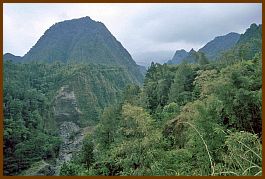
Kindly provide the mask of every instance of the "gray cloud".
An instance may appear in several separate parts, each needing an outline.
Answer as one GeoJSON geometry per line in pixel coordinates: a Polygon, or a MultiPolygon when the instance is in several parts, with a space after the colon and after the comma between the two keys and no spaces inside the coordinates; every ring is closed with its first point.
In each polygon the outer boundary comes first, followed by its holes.
{"type": "Polygon", "coordinates": [[[246,28],[252,23],[261,23],[262,15],[261,4],[253,4],[249,3],[245,4],[215,4],[217,3],[209,4],[204,3],[198,4],[179,4],[174,4],[4,4],[4,52],[10,52],[16,55],[24,55],[36,42],[41,35],[53,24],[59,21],[86,16],[90,16],[92,19],[103,22],[109,29],[112,33],[124,46],[132,55],[137,62],[147,64],[153,61],[162,62],[171,58],[177,49],[181,49],[190,50],[191,48],[198,49],[217,36],[226,34],[233,31],[234,32],[243,33],[246,28]]]}
{"type": "Polygon", "coordinates": [[[261,21],[261,7],[255,5],[243,4],[240,5],[236,4],[203,4],[198,7],[198,3],[193,5],[183,5],[182,8],[175,9],[173,8],[169,8],[163,13],[161,13],[160,18],[147,23],[143,27],[143,34],[148,37],[159,42],[175,42],[181,40],[188,42],[202,42],[206,39],[208,40],[213,37],[219,34],[223,34],[232,31],[240,31],[248,26],[251,22],[261,21]],[[154,31],[150,33],[149,29],[154,29],[154,31]]]}

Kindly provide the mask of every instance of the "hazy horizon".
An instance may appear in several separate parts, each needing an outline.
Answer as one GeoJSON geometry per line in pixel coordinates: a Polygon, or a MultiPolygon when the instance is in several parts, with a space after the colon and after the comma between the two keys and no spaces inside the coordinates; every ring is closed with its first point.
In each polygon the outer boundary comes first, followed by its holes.
{"type": "Polygon", "coordinates": [[[178,3],[156,4],[114,4],[106,3],[100,4],[92,3],[80,4],[76,3],[68,4],[38,4],[27,4],[11,3],[13,4],[4,3],[4,25],[3,29],[4,33],[4,53],[11,53],[18,56],[22,56],[30,50],[30,49],[51,25],[57,22],[87,16],[91,17],[94,21],[101,21],[122,44],[132,56],[136,63],[142,65],[148,65],[151,61],[160,62],[162,63],[172,58],[176,50],[181,49],[188,51],[192,48],[197,50],[217,36],[221,36],[231,32],[242,33],[253,23],[261,24],[262,19],[261,3],[256,3],[212,4],[208,3],[200,4],[193,3],[187,4],[178,3]]]}

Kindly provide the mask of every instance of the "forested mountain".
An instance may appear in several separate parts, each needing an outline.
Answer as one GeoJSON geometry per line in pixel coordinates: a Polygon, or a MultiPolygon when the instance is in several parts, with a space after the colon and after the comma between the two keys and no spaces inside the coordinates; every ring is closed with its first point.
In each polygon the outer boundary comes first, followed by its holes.
{"type": "Polygon", "coordinates": [[[197,53],[193,48],[188,52],[187,52],[184,50],[177,50],[172,60],[168,61],[167,64],[173,64],[190,63],[201,63],[199,64],[205,63],[203,64],[208,63],[208,59],[203,52],[198,51],[197,53]]]}
{"type": "MultiPolygon", "coordinates": [[[[8,53],[4,55],[4,124],[5,128],[4,139],[4,167],[5,175],[12,175],[17,174],[26,169],[37,161],[44,160],[49,162],[48,166],[52,165],[56,165],[56,158],[61,154],[62,146],[66,141],[60,141],[59,137],[63,134],[58,130],[70,122],[70,128],[91,126],[95,125],[98,121],[100,115],[105,107],[116,104],[121,100],[123,91],[128,84],[136,84],[141,85],[145,71],[133,61],[130,55],[122,45],[116,40],[102,23],[91,20],[88,16],[83,18],[71,20],[58,23],[49,28],[45,33],[24,57],[18,57],[8,53]]],[[[69,131],[61,131],[66,134],[69,131]]]]}
{"type": "Polygon", "coordinates": [[[240,38],[234,47],[223,54],[221,59],[225,59],[228,63],[229,62],[239,59],[244,59],[244,58],[248,59],[252,59],[257,53],[261,52],[262,48],[262,25],[252,24],[251,25],[248,29],[247,29],[245,33],[240,36],[240,38]]]}
{"type": "MultiPolygon", "coordinates": [[[[62,45],[69,46],[61,42],[64,38],[54,41],[48,38],[53,33],[58,32],[54,39],[70,32],[62,30],[76,23],[94,32],[91,27],[105,31],[103,26],[98,27],[98,23],[86,17],[56,24],[49,30],[45,34],[23,59],[24,63],[13,63],[11,59],[4,62],[4,175],[38,175],[85,176],[104,175],[108,176],[121,175],[149,176],[156,175],[196,175],[224,176],[231,175],[262,175],[262,121],[261,117],[262,107],[262,40],[261,25],[252,24],[233,47],[223,53],[215,60],[208,59],[204,53],[200,51],[191,50],[179,65],[152,63],[146,72],[143,84],[133,75],[134,71],[128,70],[131,63],[129,56],[126,63],[110,57],[109,62],[104,56],[104,60],[91,55],[91,61],[87,62],[82,53],[74,56],[81,58],[72,58],[65,52],[50,53],[50,46],[56,49],[62,45]],[[33,58],[32,54],[39,54],[41,58],[33,58]],[[62,62],[59,58],[68,56],[62,62]],[[54,57],[58,57],[56,61],[51,61],[54,57]],[[44,45],[49,42],[49,46],[44,45]]],[[[97,47],[94,43],[91,47],[104,49],[103,45],[112,44],[107,48],[114,47],[111,42],[117,44],[116,48],[120,49],[119,42],[105,40],[97,47]]],[[[101,55],[110,53],[104,53],[99,49],[94,49],[100,51],[101,55]]],[[[140,67],[135,64],[138,74],[140,67]]],[[[120,50],[113,50],[115,54],[120,50]]],[[[74,28],[75,33],[80,31],[74,28]]],[[[126,49],[123,55],[127,56],[126,49]]]]}
{"type": "MultiPolygon", "coordinates": [[[[262,26],[261,24],[257,25],[258,24],[253,23],[246,31],[245,33],[241,35],[239,41],[238,39],[238,44],[250,43],[255,44],[253,40],[255,39],[257,40],[261,40],[262,36],[262,26]]],[[[259,43],[258,45],[260,45],[259,43]]]]}
{"type": "Polygon", "coordinates": [[[174,55],[172,59],[167,62],[169,64],[180,64],[183,60],[185,58],[188,56],[188,52],[187,52],[183,49],[179,50],[177,50],[174,55]]]}
{"type": "Polygon", "coordinates": [[[49,64],[41,62],[33,62],[22,64],[15,64],[10,61],[4,61],[4,119],[5,133],[4,137],[5,165],[5,170],[6,174],[14,174],[26,168],[35,161],[42,159],[47,159],[55,157],[58,149],[58,142],[56,136],[58,136],[58,127],[65,121],[70,121],[80,126],[92,125],[96,124],[103,109],[110,105],[116,104],[121,98],[122,92],[128,84],[135,83],[126,70],[120,67],[115,67],[99,65],[68,64],[56,63],[49,64]],[[46,144],[39,143],[33,148],[34,142],[41,142],[45,137],[50,138],[47,142],[47,149],[41,148],[46,144]],[[55,144],[51,141],[53,136],[55,144]],[[38,151],[35,151],[37,146],[38,151]]]}
{"type": "Polygon", "coordinates": [[[203,52],[197,52],[193,49],[191,49],[188,54],[183,60],[182,58],[182,63],[193,63],[204,64],[208,63],[208,59],[207,58],[203,52]]]}
{"type": "Polygon", "coordinates": [[[50,27],[31,49],[22,57],[22,61],[26,62],[33,61],[53,62],[58,61],[66,63],[88,63],[109,65],[116,66],[120,66],[127,70],[136,81],[142,82],[143,76],[139,71],[138,66],[127,51],[122,45],[110,32],[103,23],[92,20],[90,17],[83,17],[83,18],[68,20],[61,22],[57,23],[50,27]]]}
{"type": "MultiPolygon", "coordinates": [[[[262,82],[262,70],[261,44],[257,43],[261,39],[257,26],[252,26],[245,34],[241,35],[239,42],[229,53],[229,60],[226,53],[217,60],[206,63],[183,63],[179,65],[157,64],[152,63],[146,74],[143,88],[133,85],[128,86],[124,92],[123,101],[119,104],[105,109],[94,132],[85,138],[82,150],[69,162],[64,164],[61,170],[60,175],[157,175],[209,175],[213,176],[242,175],[262,175],[262,146],[261,142],[262,128],[261,124],[262,82]],[[238,58],[237,50],[240,49],[242,38],[249,48],[238,58]],[[249,59],[250,52],[257,52],[249,59]]],[[[194,55],[198,52],[191,51],[194,55]]]]}
{"type": "Polygon", "coordinates": [[[190,52],[186,52],[185,50],[177,50],[174,55],[172,59],[167,62],[167,64],[179,64],[183,62],[193,63],[197,63],[198,61],[199,55],[200,57],[203,53],[207,60],[215,60],[219,57],[225,52],[234,47],[237,42],[238,42],[240,35],[241,34],[231,32],[231,33],[221,36],[216,37],[211,41],[206,44],[206,45],[199,49],[197,53],[195,53],[195,49],[194,51],[192,48],[190,52]]]}
{"type": "Polygon", "coordinates": [[[21,62],[22,61],[22,57],[18,56],[16,56],[10,53],[7,53],[3,55],[3,59],[6,60],[10,60],[14,62],[21,62]]]}
{"type": "Polygon", "coordinates": [[[138,68],[140,72],[141,72],[143,76],[146,74],[147,70],[145,66],[138,65],[138,68]]]}
{"type": "Polygon", "coordinates": [[[232,48],[238,41],[240,37],[240,34],[232,32],[223,36],[219,36],[214,38],[213,40],[209,42],[204,46],[200,49],[199,48],[199,52],[203,52],[208,59],[211,60],[215,60],[224,52],[232,48]]]}

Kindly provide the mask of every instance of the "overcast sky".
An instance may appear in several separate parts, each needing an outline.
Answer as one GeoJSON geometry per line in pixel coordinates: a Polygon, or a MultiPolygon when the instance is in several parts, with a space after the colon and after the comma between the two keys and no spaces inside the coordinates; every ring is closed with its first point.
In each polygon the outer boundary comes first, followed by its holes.
{"type": "Polygon", "coordinates": [[[256,23],[260,24],[262,20],[262,8],[261,4],[231,4],[219,4],[215,3],[211,4],[188,4],[190,3],[182,4],[178,3],[174,4],[86,4],[37,4],[12,4],[4,3],[4,53],[8,52],[13,54],[22,56],[31,48],[50,26],[57,22],[80,17],[89,16],[94,20],[103,22],[111,32],[123,45],[129,52],[137,63],[142,64],[147,64],[151,61],[161,62],[171,59],[177,49],[184,49],[188,51],[193,47],[196,51],[215,37],[232,32],[242,33],[249,27],[251,23],[256,23]]]}

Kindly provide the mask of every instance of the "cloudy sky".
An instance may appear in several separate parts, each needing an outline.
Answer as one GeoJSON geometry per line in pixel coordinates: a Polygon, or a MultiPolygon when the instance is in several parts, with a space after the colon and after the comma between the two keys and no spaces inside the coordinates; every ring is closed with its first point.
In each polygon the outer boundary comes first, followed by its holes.
{"type": "Polygon", "coordinates": [[[8,52],[17,55],[23,56],[37,41],[44,32],[52,25],[57,22],[80,17],[89,16],[94,20],[103,22],[112,33],[123,45],[129,52],[137,63],[142,64],[148,64],[150,61],[161,62],[168,60],[174,55],[175,50],[180,49],[184,49],[188,51],[193,47],[196,51],[215,37],[221,35],[231,32],[243,33],[252,23],[261,23],[262,19],[262,8],[261,4],[231,4],[206,4],[182,4],[178,3],[174,4],[82,4],[17,4],[12,4],[4,3],[4,22],[4,53],[8,52]]]}

